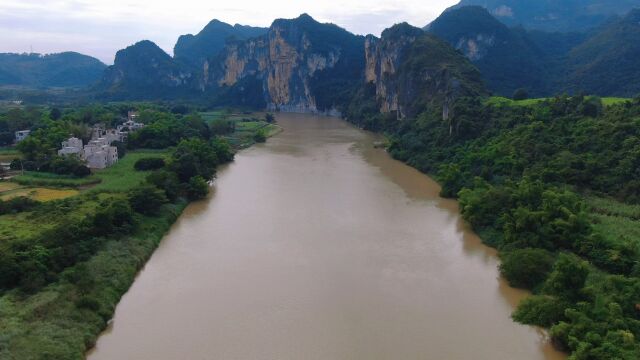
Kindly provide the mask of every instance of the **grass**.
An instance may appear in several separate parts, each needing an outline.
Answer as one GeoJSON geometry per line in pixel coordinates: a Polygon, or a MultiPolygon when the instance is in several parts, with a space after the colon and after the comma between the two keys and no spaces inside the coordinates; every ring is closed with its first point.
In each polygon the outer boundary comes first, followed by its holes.
{"type": "Polygon", "coordinates": [[[603,105],[608,106],[614,105],[626,102],[632,100],[628,98],[610,97],[604,97],[602,98],[601,98],[603,105]]]}
{"type": "Polygon", "coordinates": [[[495,96],[489,98],[486,103],[491,105],[498,106],[530,106],[547,100],[547,98],[539,98],[520,100],[514,100],[503,97],[495,96]]]}
{"type": "MultiPolygon", "coordinates": [[[[521,100],[514,100],[503,97],[495,96],[489,98],[485,103],[496,106],[530,106],[547,100],[550,98],[537,98],[521,100]]],[[[632,99],[627,98],[610,97],[603,97],[601,99],[603,106],[610,106],[618,104],[623,103],[632,99]]]]}
{"type": "Polygon", "coordinates": [[[259,131],[264,131],[267,138],[275,135],[282,131],[282,128],[274,124],[269,124],[264,120],[266,113],[261,112],[249,113],[232,113],[228,111],[213,111],[200,113],[201,116],[210,124],[217,121],[231,121],[235,123],[235,131],[230,134],[222,136],[236,149],[245,148],[255,144],[254,135],[259,131]]]}
{"type": "Polygon", "coordinates": [[[640,206],[625,204],[610,198],[589,197],[586,204],[589,206],[594,218],[594,231],[607,239],[619,244],[631,242],[640,248],[640,206]]]}
{"type": "Polygon", "coordinates": [[[25,186],[35,186],[58,187],[70,187],[74,188],[92,185],[99,183],[101,179],[95,176],[90,176],[83,178],[77,178],[66,175],[59,175],[50,173],[36,172],[25,172],[25,174],[16,176],[12,179],[12,181],[25,186]]]}
{"type": "Polygon", "coordinates": [[[60,189],[38,188],[19,188],[12,191],[8,191],[0,194],[0,199],[5,200],[21,196],[32,198],[34,200],[43,202],[57,200],[67,198],[79,194],[79,190],[69,189],[60,189]]]}
{"type": "Polygon", "coordinates": [[[21,158],[23,156],[14,148],[0,148],[0,162],[10,162],[15,159],[17,158],[21,158]]]}
{"type": "Polygon", "coordinates": [[[100,333],[106,326],[120,298],[132,284],[136,274],[146,262],[172,224],[186,206],[185,202],[175,205],[165,206],[161,215],[154,217],[142,217],[137,230],[133,235],[110,240],[99,252],[87,261],[67,270],[59,279],[34,295],[25,296],[16,290],[8,292],[0,297],[0,359],[84,359],[86,348],[92,346],[100,333]],[[77,283],[69,280],[75,276],[86,277],[82,290],[77,283]]]}
{"type": "Polygon", "coordinates": [[[0,194],[4,193],[5,192],[17,189],[21,187],[19,184],[7,181],[0,181],[0,194]]]}
{"type": "Polygon", "coordinates": [[[108,168],[96,171],[93,176],[99,180],[99,183],[90,190],[115,192],[122,191],[126,191],[138,185],[143,182],[150,172],[146,171],[138,171],[134,170],[134,165],[139,159],[147,157],[163,157],[167,158],[170,154],[169,151],[149,150],[138,150],[129,152],[114,165],[108,168]]]}

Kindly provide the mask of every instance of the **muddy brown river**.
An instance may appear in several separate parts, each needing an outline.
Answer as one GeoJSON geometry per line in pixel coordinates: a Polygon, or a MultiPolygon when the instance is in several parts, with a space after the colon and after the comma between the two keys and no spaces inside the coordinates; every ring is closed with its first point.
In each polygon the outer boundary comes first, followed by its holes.
{"type": "Polygon", "coordinates": [[[118,306],[112,323],[88,355],[89,360],[260,359],[298,360],[503,359],[561,359],[565,357],[552,349],[541,330],[513,323],[509,315],[526,293],[508,287],[498,276],[496,252],[482,244],[460,219],[456,202],[438,198],[439,186],[428,177],[392,159],[382,150],[373,148],[374,137],[338,119],[305,115],[281,114],[277,119],[285,131],[263,144],[238,153],[236,161],[220,170],[210,199],[188,206],[118,306]]]}

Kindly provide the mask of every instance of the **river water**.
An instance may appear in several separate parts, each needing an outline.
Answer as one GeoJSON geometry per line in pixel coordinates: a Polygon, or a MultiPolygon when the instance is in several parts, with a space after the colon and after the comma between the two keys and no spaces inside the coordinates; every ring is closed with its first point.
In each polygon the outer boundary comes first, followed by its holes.
{"type": "Polygon", "coordinates": [[[552,350],[541,330],[513,323],[509,315],[526,293],[508,287],[498,276],[496,252],[482,244],[460,219],[456,202],[438,198],[439,187],[432,179],[391,158],[382,150],[373,148],[374,137],[338,119],[304,115],[280,114],[277,119],[285,131],[263,144],[238,153],[235,162],[220,169],[211,198],[188,206],[117,307],[114,320],[88,355],[89,360],[260,359],[384,360],[423,359],[561,359],[565,356],[552,350]]]}

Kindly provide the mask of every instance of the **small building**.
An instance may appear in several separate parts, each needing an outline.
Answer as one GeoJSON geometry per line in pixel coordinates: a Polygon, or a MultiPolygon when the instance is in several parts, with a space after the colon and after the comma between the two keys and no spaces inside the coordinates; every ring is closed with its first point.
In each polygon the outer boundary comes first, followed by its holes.
{"type": "Polygon", "coordinates": [[[102,169],[110,166],[114,164],[118,161],[118,156],[117,147],[111,146],[108,139],[103,137],[97,139],[91,140],[88,144],[84,146],[83,153],[83,157],[87,162],[88,168],[102,169]]]}
{"type": "Polygon", "coordinates": [[[136,122],[132,120],[128,120],[122,124],[117,126],[117,131],[125,133],[133,132],[138,130],[144,128],[145,125],[141,123],[136,122]]]}
{"type": "Polygon", "coordinates": [[[118,159],[118,154],[117,147],[111,146],[109,141],[106,137],[102,137],[92,140],[88,144],[83,147],[81,139],[71,137],[67,140],[62,142],[62,148],[57,153],[62,156],[74,155],[79,156],[82,160],[86,161],[88,167],[94,169],[103,169],[117,163],[118,159]]]}
{"type": "Polygon", "coordinates": [[[83,148],[83,144],[82,140],[74,137],[62,142],[62,148],[58,151],[58,155],[62,156],[69,155],[73,155],[82,156],[83,148]]]}
{"type": "Polygon", "coordinates": [[[22,141],[27,137],[28,137],[31,131],[32,130],[22,130],[20,131],[16,131],[15,134],[15,142],[17,143],[22,141]]]}

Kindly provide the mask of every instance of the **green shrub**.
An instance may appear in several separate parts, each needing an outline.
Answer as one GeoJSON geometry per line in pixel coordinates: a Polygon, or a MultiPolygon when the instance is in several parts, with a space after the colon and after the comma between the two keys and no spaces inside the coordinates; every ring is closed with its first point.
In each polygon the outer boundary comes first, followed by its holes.
{"type": "Polygon", "coordinates": [[[149,157],[145,158],[142,158],[136,161],[134,165],[135,170],[140,171],[144,171],[161,169],[165,166],[165,162],[163,158],[153,157],[149,157]]]}
{"type": "Polygon", "coordinates": [[[130,207],[137,212],[144,214],[154,214],[158,213],[162,205],[168,202],[165,192],[150,184],[144,184],[146,185],[141,185],[129,191],[128,195],[130,207]]]}
{"type": "Polygon", "coordinates": [[[258,130],[253,136],[253,140],[257,143],[262,143],[266,142],[266,135],[264,131],[265,130],[258,130]]]}
{"type": "Polygon", "coordinates": [[[514,320],[524,324],[533,325],[544,327],[548,327],[564,319],[564,313],[567,303],[551,296],[536,295],[527,298],[522,301],[512,316],[514,320]]]}
{"type": "Polygon", "coordinates": [[[500,272],[507,280],[511,286],[528,289],[533,289],[544,282],[554,263],[554,258],[552,253],[543,249],[536,249],[529,248],[525,249],[519,249],[501,254],[502,262],[500,266],[500,272]]]}
{"type": "Polygon", "coordinates": [[[195,176],[190,179],[187,185],[187,195],[190,200],[197,200],[202,199],[206,197],[209,191],[209,185],[205,179],[200,176],[195,176]]]}

